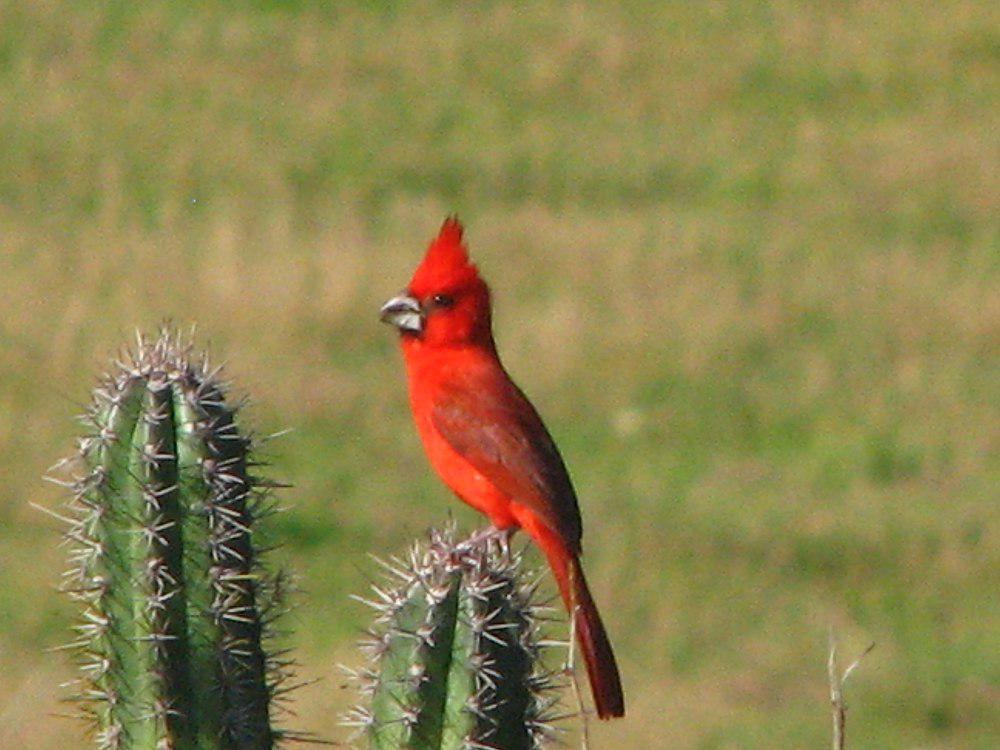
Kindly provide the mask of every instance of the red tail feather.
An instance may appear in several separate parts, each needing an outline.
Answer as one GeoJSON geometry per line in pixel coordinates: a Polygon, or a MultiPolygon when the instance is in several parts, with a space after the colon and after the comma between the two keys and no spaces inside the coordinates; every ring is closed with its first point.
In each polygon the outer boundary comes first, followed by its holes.
{"type": "Polygon", "coordinates": [[[537,539],[554,573],[565,605],[573,618],[578,643],[584,659],[598,718],[607,719],[624,715],[624,699],[620,676],[613,650],[596,606],[591,595],[578,557],[568,551],[558,538],[550,532],[537,539]]]}
{"type": "Polygon", "coordinates": [[[624,716],[624,698],[616,660],[598,611],[592,599],[578,558],[572,557],[570,563],[570,578],[575,605],[575,629],[585,662],[598,716],[604,719],[624,716]]]}

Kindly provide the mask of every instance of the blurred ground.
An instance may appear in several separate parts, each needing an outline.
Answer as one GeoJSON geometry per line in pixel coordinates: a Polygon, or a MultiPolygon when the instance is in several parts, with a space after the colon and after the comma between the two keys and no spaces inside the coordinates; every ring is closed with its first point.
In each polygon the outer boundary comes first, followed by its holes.
{"type": "Polygon", "coordinates": [[[1000,745],[1000,546],[997,502],[1000,331],[997,106],[1000,17],[994,3],[545,3],[526,8],[514,3],[123,3],[14,0],[0,4],[0,652],[0,747],[82,747],[79,725],[56,717],[67,662],[46,649],[65,641],[73,608],[53,592],[63,563],[54,522],[26,504],[58,505],[59,495],[38,477],[73,445],[74,422],[104,361],[140,327],[150,330],[165,317],[199,326],[199,336],[255,402],[248,417],[259,431],[294,430],[270,448],[274,476],[295,482],[275,532],[287,543],[277,556],[299,571],[306,593],[290,623],[304,679],[324,678],[295,695],[293,725],[342,740],[334,716],[351,699],[334,664],[358,662],[352,644],[367,614],[347,599],[372,573],[365,552],[398,549],[451,512],[470,528],[480,521],[454,503],[429,474],[407,414],[401,366],[392,334],[375,321],[378,303],[401,287],[445,213],[460,213],[475,257],[495,289],[497,337],[509,368],[538,405],[563,449],[581,496],[589,576],[620,654],[630,702],[628,720],[594,727],[594,748],[816,748],[829,742],[824,650],[828,625],[841,633],[845,655],[878,644],[848,685],[850,748],[992,748],[1000,745]]]}

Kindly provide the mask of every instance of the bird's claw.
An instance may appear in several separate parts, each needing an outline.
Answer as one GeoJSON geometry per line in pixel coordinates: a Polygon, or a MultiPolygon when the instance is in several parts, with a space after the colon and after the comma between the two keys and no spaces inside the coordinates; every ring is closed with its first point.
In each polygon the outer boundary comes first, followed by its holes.
{"type": "Polygon", "coordinates": [[[474,533],[460,545],[467,548],[471,548],[485,544],[488,546],[492,543],[496,543],[500,552],[505,559],[510,558],[510,540],[516,529],[511,528],[503,529],[499,529],[492,524],[474,533]]]}

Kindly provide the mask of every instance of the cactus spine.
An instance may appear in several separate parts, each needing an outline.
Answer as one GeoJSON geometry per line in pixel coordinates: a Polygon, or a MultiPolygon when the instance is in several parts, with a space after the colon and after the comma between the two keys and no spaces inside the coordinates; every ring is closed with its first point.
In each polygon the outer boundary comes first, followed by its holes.
{"type": "Polygon", "coordinates": [[[178,335],[164,330],[154,342],[140,337],[137,349],[94,391],[94,401],[85,419],[92,432],[80,441],[77,464],[85,467],[71,480],[73,521],[68,536],[74,546],[64,588],[85,605],[74,646],[83,672],[78,699],[97,724],[97,745],[108,750],[266,750],[281,737],[271,726],[272,701],[288,665],[261,647],[276,609],[277,579],[262,572],[254,525],[270,506],[268,484],[251,476],[251,440],[238,430],[234,409],[225,402],[225,388],[203,357],[195,361],[178,335]]]}
{"type": "Polygon", "coordinates": [[[361,600],[377,609],[376,621],[363,645],[373,663],[358,675],[363,693],[369,697],[369,706],[355,708],[344,721],[360,728],[374,750],[406,749],[475,750],[486,748],[517,750],[540,747],[553,730],[548,722],[556,699],[549,695],[555,681],[540,665],[539,608],[532,603],[535,586],[523,583],[520,555],[501,550],[497,541],[489,539],[455,543],[453,530],[432,531],[429,545],[414,547],[407,559],[385,564],[391,580],[385,585],[374,585],[375,601],[361,600]]]}

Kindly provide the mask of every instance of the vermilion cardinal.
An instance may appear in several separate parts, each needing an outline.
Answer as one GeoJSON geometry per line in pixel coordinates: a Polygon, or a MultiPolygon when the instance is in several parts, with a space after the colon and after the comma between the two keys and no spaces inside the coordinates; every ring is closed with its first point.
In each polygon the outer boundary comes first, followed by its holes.
{"type": "Polygon", "coordinates": [[[575,493],[560,453],[534,407],[510,378],[499,359],[491,329],[490,291],[470,261],[462,241],[462,227],[456,218],[447,219],[403,294],[388,300],[381,309],[381,319],[399,329],[407,373],[412,413],[429,460],[445,484],[467,503],[487,515],[493,525],[500,530],[524,529],[545,554],[575,627],[587,669],[598,716],[603,719],[624,715],[624,699],[615,656],[581,568],[581,520],[575,493]]]}

